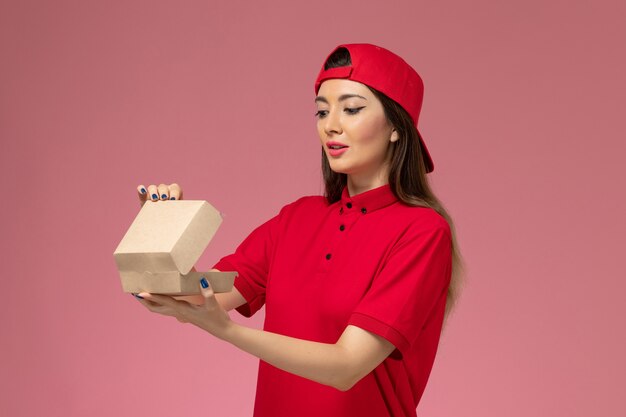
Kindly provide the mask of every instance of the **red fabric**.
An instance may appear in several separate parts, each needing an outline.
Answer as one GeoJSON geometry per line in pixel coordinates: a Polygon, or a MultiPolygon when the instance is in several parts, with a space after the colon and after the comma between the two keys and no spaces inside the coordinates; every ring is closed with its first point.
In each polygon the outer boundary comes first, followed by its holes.
{"type": "Polygon", "coordinates": [[[425,388],[434,360],[439,340],[451,270],[451,234],[446,220],[432,209],[406,206],[396,198],[387,185],[350,197],[346,187],[340,201],[329,205],[323,196],[305,196],[283,207],[277,215],[257,228],[234,251],[213,266],[221,271],[238,270],[235,286],[248,301],[236,310],[248,318],[266,305],[265,330],[301,339],[334,344],[350,323],[384,337],[396,346],[396,350],[376,368],[345,392],[281,370],[263,361],[259,365],[254,417],[416,416],[416,408],[425,388]]]}

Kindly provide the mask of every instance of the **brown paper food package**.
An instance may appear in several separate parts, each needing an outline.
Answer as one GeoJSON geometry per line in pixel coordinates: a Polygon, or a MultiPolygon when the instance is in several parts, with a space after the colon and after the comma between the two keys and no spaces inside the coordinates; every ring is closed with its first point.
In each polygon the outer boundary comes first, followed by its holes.
{"type": "Polygon", "coordinates": [[[167,200],[153,202],[149,201],[144,204],[114,252],[114,258],[120,275],[123,291],[129,293],[147,292],[156,294],[177,295],[189,295],[200,294],[199,280],[203,276],[207,278],[214,292],[231,292],[237,272],[203,272],[191,271],[193,266],[206,248],[222,222],[222,216],[208,201],[196,200],[167,200]]]}

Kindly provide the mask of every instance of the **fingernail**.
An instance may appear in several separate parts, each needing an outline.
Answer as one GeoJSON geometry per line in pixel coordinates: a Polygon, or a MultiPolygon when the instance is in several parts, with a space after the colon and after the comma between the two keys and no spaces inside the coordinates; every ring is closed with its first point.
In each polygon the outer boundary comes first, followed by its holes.
{"type": "Polygon", "coordinates": [[[167,199],[167,195],[166,194],[162,194],[161,198],[165,199],[166,197],[167,199]]]}
{"type": "Polygon", "coordinates": [[[157,194],[152,194],[152,198],[155,199],[159,198],[158,197],[157,194]]]}
{"type": "Polygon", "coordinates": [[[142,194],[145,194],[146,192],[145,188],[142,188],[141,191],[142,194]]]}
{"type": "Polygon", "coordinates": [[[171,197],[170,200],[175,200],[175,197],[171,197]]]}
{"type": "Polygon", "coordinates": [[[203,276],[201,280],[200,281],[200,282],[203,288],[205,288],[205,289],[209,287],[209,285],[207,281],[203,276]]]}
{"type": "Polygon", "coordinates": [[[139,299],[145,299],[137,294],[133,293],[132,295],[139,299]]]}

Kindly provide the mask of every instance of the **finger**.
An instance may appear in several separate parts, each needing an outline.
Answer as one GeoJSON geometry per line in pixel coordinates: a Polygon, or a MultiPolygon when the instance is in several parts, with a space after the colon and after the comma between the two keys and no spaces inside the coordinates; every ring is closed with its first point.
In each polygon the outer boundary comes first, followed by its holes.
{"type": "Polygon", "coordinates": [[[148,193],[147,190],[144,185],[140,184],[137,188],[137,190],[141,207],[145,203],[148,197],[148,193]]]}
{"type": "Polygon", "coordinates": [[[148,194],[151,200],[152,201],[156,201],[159,199],[158,194],[158,190],[156,185],[152,184],[148,186],[148,194]]]}
{"type": "Polygon", "coordinates": [[[148,307],[155,306],[163,307],[161,305],[155,302],[150,298],[150,294],[146,293],[132,293],[133,296],[142,304],[148,307]]]}
{"type": "Polygon", "coordinates": [[[205,300],[204,305],[207,309],[211,310],[219,307],[213,291],[208,281],[204,276],[200,280],[200,286],[201,292],[205,300]]]}
{"type": "Polygon", "coordinates": [[[153,312],[164,314],[166,311],[164,310],[171,311],[171,308],[153,302],[149,300],[145,299],[137,294],[133,294],[138,301],[149,310],[153,312]]]}
{"type": "Polygon", "coordinates": [[[143,301],[148,301],[154,303],[158,305],[164,306],[172,308],[176,308],[179,302],[173,298],[168,296],[154,294],[142,292],[137,295],[145,300],[143,301]]]}
{"type": "Polygon", "coordinates": [[[159,304],[150,300],[148,296],[145,300],[143,295],[133,293],[132,295],[135,296],[138,301],[151,312],[167,316],[172,316],[176,318],[183,323],[187,323],[190,322],[181,315],[179,310],[175,308],[168,306],[159,304]]]}
{"type": "Polygon", "coordinates": [[[181,200],[182,198],[182,190],[180,186],[176,183],[173,183],[169,185],[169,192],[170,200],[181,200]]]}
{"type": "Polygon", "coordinates": [[[169,193],[168,186],[165,184],[161,183],[158,187],[158,191],[159,199],[162,200],[168,200],[169,198],[169,193]]]}

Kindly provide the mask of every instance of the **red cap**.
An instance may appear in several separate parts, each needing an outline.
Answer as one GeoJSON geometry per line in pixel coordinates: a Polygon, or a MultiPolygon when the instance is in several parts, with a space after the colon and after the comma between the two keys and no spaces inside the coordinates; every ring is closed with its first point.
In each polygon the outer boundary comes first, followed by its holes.
{"type": "MultiPolygon", "coordinates": [[[[417,130],[418,120],[422,104],[424,88],[423,81],[417,72],[400,57],[386,49],[372,44],[343,44],[336,47],[328,56],[324,63],[339,47],[349,50],[352,66],[331,68],[325,70],[323,64],[315,83],[315,93],[318,93],[321,83],[327,79],[342,78],[362,83],[384,94],[402,106],[411,117],[417,130]]],[[[434,164],[427,148],[418,129],[418,135],[425,160],[427,173],[434,171],[434,164]]]]}

